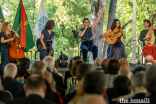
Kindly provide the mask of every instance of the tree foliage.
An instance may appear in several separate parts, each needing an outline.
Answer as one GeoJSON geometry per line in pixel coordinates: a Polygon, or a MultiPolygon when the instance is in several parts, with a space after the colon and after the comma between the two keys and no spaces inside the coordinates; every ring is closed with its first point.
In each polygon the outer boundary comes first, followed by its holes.
{"type": "MultiPolygon", "coordinates": [[[[61,51],[63,51],[67,56],[72,57],[78,55],[78,51],[80,43],[80,39],[74,39],[71,31],[77,27],[78,30],[83,27],[82,20],[86,17],[91,18],[91,1],[89,0],[44,0],[46,9],[49,17],[49,19],[54,19],[56,23],[55,29],[53,31],[55,32],[56,44],[54,47],[54,57],[56,60],[59,56],[61,51]]],[[[138,38],[140,34],[140,31],[144,29],[143,24],[143,20],[146,19],[150,19],[151,21],[151,16],[155,10],[156,6],[154,5],[156,2],[155,0],[136,0],[137,2],[137,29],[136,31],[138,38]]],[[[121,25],[125,24],[129,19],[132,19],[132,15],[133,9],[132,10],[133,5],[132,0],[118,0],[117,4],[116,13],[116,17],[121,20],[121,25]]],[[[29,22],[32,30],[33,30],[35,25],[39,10],[40,4],[40,0],[23,0],[24,5],[29,22]],[[34,8],[35,5],[35,10],[34,8]]],[[[2,8],[8,14],[4,15],[5,20],[13,24],[17,10],[18,6],[19,0],[0,0],[0,4],[2,8]]],[[[131,61],[132,53],[132,23],[128,25],[124,31],[125,32],[127,37],[126,40],[122,40],[125,45],[125,50],[128,57],[128,60],[131,61]]],[[[110,0],[107,0],[104,17],[104,21],[103,32],[105,32],[107,28],[108,14],[109,10],[109,6],[110,0]]],[[[34,51],[37,50],[35,46],[34,48],[30,50],[33,51],[33,57],[34,55],[34,51]]],[[[141,57],[141,53],[140,51],[140,55],[141,57]]],[[[34,61],[34,56],[33,59],[34,61]]]]}

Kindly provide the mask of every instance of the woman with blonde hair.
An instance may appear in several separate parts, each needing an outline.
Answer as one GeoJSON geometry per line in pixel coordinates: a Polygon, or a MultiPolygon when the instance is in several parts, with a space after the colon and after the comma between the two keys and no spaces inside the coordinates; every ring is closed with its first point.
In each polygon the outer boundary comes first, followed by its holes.
{"type": "Polygon", "coordinates": [[[1,64],[2,68],[4,68],[6,64],[10,63],[10,61],[8,57],[8,50],[9,48],[7,44],[9,41],[13,41],[14,39],[13,38],[9,39],[7,39],[7,38],[11,32],[15,33],[15,35],[19,37],[17,33],[12,29],[10,23],[8,22],[4,22],[2,25],[0,35],[0,39],[2,40],[0,40],[2,45],[1,46],[1,64]]]}
{"type": "Polygon", "coordinates": [[[119,60],[120,66],[120,70],[122,68],[126,68],[130,69],[130,66],[126,58],[122,58],[119,60]]]}
{"type": "Polygon", "coordinates": [[[47,86],[48,84],[45,98],[51,101],[53,101],[60,104],[63,104],[63,101],[61,97],[60,92],[56,91],[56,87],[55,89],[56,85],[56,84],[51,73],[47,71],[46,77],[45,78],[47,82],[47,86]]]}

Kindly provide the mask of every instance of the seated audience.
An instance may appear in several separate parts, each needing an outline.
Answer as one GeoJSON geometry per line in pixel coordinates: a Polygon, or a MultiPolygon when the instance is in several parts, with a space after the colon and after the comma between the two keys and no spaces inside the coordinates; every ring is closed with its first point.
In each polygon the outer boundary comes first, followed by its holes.
{"type": "Polygon", "coordinates": [[[101,66],[105,74],[108,74],[107,69],[108,63],[108,59],[104,59],[101,64],[101,66]]]}
{"type": "Polygon", "coordinates": [[[49,72],[47,72],[47,74],[45,78],[47,81],[48,82],[47,85],[48,86],[47,89],[46,97],[44,97],[52,101],[57,102],[61,104],[63,104],[63,101],[61,97],[60,92],[56,91],[56,84],[53,78],[51,73],[49,72]]]}
{"type": "Polygon", "coordinates": [[[151,99],[149,100],[150,104],[156,104],[156,82],[155,84],[156,80],[156,65],[153,65],[155,66],[151,66],[148,70],[147,69],[144,76],[145,86],[147,90],[148,94],[146,97],[147,98],[151,99]]]}
{"type": "Polygon", "coordinates": [[[120,70],[122,68],[126,68],[130,70],[130,66],[126,58],[122,58],[119,60],[120,66],[120,70]]]}
{"type": "Polygon", "coordinates": [[[26,76],[26,72],[27,68],[26,70],[25,66],[23,66],[20,64],[18,64],[17,67],[17,78],[15,80],[23,84],[25,84],[25,81],[24,76],[26,76]]]}
{"type": "MultiPolygon", "coordinates": [[[[30,73],[33,75],[38,74],[36,75],[41,75],[42,77],[46,79],[45,77],[46,77],[48,72],[47,69],[46,65],[41,61],[36,61],[32,66],[30,73]]],[[[54,89],[51,89],[50,84],[47,84],[47,88],[49,88],[47,90],[49,91],[47,91],[45,99],[50,100],[52,101],[60,104],[59,97],[59,95],[52,90],[54,89]],[[47,96],[50,95],[55,95],[55,98],[52,99],[47,96]]],[[[16,98],[25,97],[25,93],[23,88],[22,90],[19,90],[16,95],[16,98]]]]}
{"type": "Polygon", "coordinates": [[[81,60],[81,57],[79,56],[75,56],[75,57],[70,59],[68,66],[69,71],[66,71],[64,77],[64,88],[67,89],[67,84],[66,86],[67,80],[70,76],[71,77],[72,77],[71,72],[72,67],[75,61],[80,60],[81,60]]]}
{"type": "Polygon", "coordinates": [[[102,70],[101,64],[103,59],[104,58],[99,57],[95,59],[95,64],[96,70],[102,70]]]}
{"type": "Polygon", "coordinates": [[[24,75],[24,79],[25,79],[30,75],[29,71],[30,67],[30,59],[25,57],[20,59],[20,63],[19,63],[22,69],[23,68],[25,71],[26,69],[26,74],[24,75]]]}
{"type": "Polygon", "coordinates": [[[112,58],[110,59],[109,60],[107,70],[108,74],[104,75],[106,76],[106,88],[110,88],[115,87],[113,85],[113,81],[117,76],[118,70],[120,69],[120,65],[118,60],[113,58],[112,58]]]}
{"type": "Polygon", "coordinates": [[[55,66],[53,65],[55,65],[55,61],[53,57],[52,56],[48,56],[44,58],[43,61],[45,63],[46,67],[50,69],[51,71],[51,73],[56,83],[56,86],[64,89],[63,82],[63,81],[62,77],[58,75],[58,74],[53,72],[53,70],[55,66]]]}
{"type": "MultiPolygon", "coordinates": [[[[2,101],[5,103],[9,102],[9,101],[13,100],[13,96],[12,95],[9,91],[5,90],[3,90],[3,87],[1,83],[1,77],[0,80],[0,101],[2,101]]],[[[1,104],[3,103],[1,102],[0,103],[1,104]]]]}
{"type": "Polygon", "coordinates": [[[23,88],[23,84],[19,83],[19,82],[14,80],[15,76],[16,78],[17,72],[17,66],[15,64],[11,63],[10,63],[6,65],[4,69],[4,79],[2,79],[2,84],[4,88],[4,90],[8,90],[10,92],[12,92],[10,93],[14,96],[12,97],[15,98],[15,95],[17,91],[23,88]]]}
{"type": "Polygon", "coordinates": [[[66,86],[67,84],[67,89],[66,93],[67,93],[71,92],[69,91],[73,89],[71,88],[74,87],[78,85],[78,81],[76,77],[76,73],[77,69],[80,64],[84,63],[84,61],[82,60],[77,60],[76,63],[75,61],[71,70],[71,73],[72,77],[70,77],[67,79],[67,83],[66,86]]]}
{"type": "Polygon", "coordinates": [[[132,79],[131,74],[131,73],[130,69],[126,68],[120,68],[120,70],[118,72],[118,76],[126,76],[130,81],[132,79]]]}
{"type": "MultiPolygon", "coordinates": [[[[81,80],[86,74],[87,73],[93,70],[91,65],[84,63],[83,63],[79,65],[76,71],[76,77],[79,83],[81,80]]],[[[70,101],[71,100],[75,97],[77,86],[76,86],[74,90],[73,88],[73,92],[69,92],[71,93],[66,94],[63,100],[63,104],[68,104],[70,101]]]]}
{"type": "Polygon", "coordinates": [[[119,76],[115,78],[113,82],[114,86],[113,88],[108,88],[106,93],[107,93],[109,101],[110,104],[116,104],[117,102],[116,101],[112,101],[113,98],[116,98],[120,96],[126,95],[131,93],[130,80],[125,76],[119,76]]]}
{"type": "Polygon", "coordinates": [[[146,71],[146,67],[142,66],[138,66],[140,67],[135,68],[133,72],[133,77],[135,74],[136,73],[142,71],[146,71]]]}
{"type": "Polygon", "coordinates": [[[154,61],[153,57],[151,55],[147,55],[145,58],[145,65],[149,65],[147,66],[153,65],[153,61],[154,61]]]}
{"type": "Polygon", "coordinates": [[[91,95],[87,95],[80,100],[79,103],[80,104],[107,104],[105,100],[104,101],[103,96],[99,95],[95,95],[97,94],[93,95],[95,94],[91,95]]]}
{"type": "Polygon", "coordinates": [[[60,76],[62,77],[62,73],[59,73],[57,70],[59,66],[59,60],[55,61],[55,66],[53,71],[55,72],[53,73],[56,73],[60,76]]]}
{"type": "Polygon", "coordinates": [[[8,103],[9,104],[58,104],[51,101],[44,99],[46,95],[46,90],[47,88],[45,79],[41,76],[39,75],[32,75],[30,76],[26,79],[26,81],[25,88],[24,88],[26,96],[26,97],[18,99],[15,100],[8,103]]]}
{"type": "Polygon", "coordinates": [[[96,94],[102,96],[102,97],[104,96],[106,91],[105,86],[105,77],[104,73],[100,72],[95,70],[96,71],[92,71],[90,72],[85,75],[84,79],[81,80],[81,86],[79,86],[79,88],[77,90],[76,95],[72,101],[69,103],[74,104],[80,104],[80,103],[84,97],[89,96],[87,95],[92,95],[96,94]]]}

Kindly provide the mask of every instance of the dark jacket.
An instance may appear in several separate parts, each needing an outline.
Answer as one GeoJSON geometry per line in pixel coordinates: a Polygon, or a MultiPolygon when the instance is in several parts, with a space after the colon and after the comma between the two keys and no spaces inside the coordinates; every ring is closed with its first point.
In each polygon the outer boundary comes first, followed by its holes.
{"type": "Polygon", "coordinates": [[[40,96],[35,94],[32,94],[27,97],[22,97],[24,98],[17,99],[6,104],[57,104],[57,103],[44,99],[40,96]]]}
{"type": "Polygon", "coordinates": [[[4,88],[4,90],[8,90],[10,92],[12,92],[10,93],[14,96],[12,97],[15,98],[15,95],[17,91],[23,88],[23,84],[22,84],[17,81],[16,81],[10,77],[4,77],[6,78],[2,79],[2,84],[4,88]]]}

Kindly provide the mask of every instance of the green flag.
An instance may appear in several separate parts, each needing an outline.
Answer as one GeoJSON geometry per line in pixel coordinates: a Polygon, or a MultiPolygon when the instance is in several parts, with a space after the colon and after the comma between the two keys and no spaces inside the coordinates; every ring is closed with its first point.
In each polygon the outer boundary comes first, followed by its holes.
{"type": "Polygon", "coordinates": [[[0,29],[2,25],[2,24],[5,20],[4,19],[3,13],[0,5],[0,29]]]}
{"type": "Polygon", "coordinates": [[[34,45],[33,36],[32,31],[27,18],[24,6],[22,0],[20,0],[20,1],[17,11],[15,19],[13,26],[13,30],[14,28],[15,32],[16,30],[19,36],[21,41],[20,40],[21,44],[21,47],[23,47],[27,49],[27,50],[31,49],[34,45]]]}

